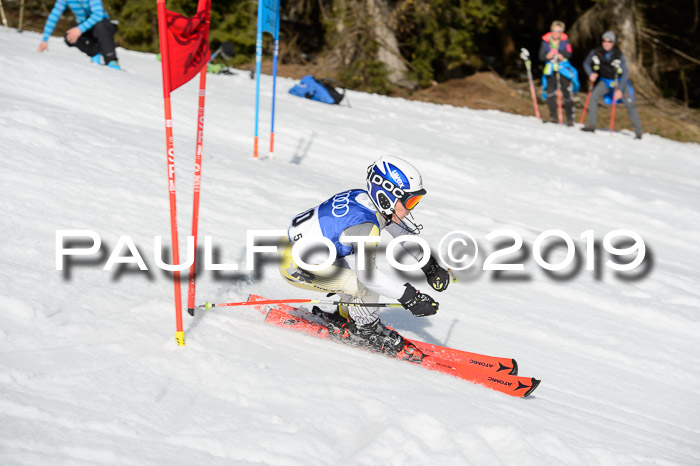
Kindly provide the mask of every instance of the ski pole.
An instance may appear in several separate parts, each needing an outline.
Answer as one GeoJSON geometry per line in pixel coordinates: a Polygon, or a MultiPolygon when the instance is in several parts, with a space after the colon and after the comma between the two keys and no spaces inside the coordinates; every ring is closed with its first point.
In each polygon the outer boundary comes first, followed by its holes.
{"type": "Polygon", "coordinates": [[[587,96],[582,114],[580,121],[581,124],[585,123],[584,122],[585,116],[590,99],[592,91],[594,85],[594,81],[589,81],[589,86],[587,96]]]}
{"type": "Polygon", "coordinates": [[[559,61],[558,56],[555,61],[554,66],[556,74],[557,90],[557,109],[558,121],[560,125],[563,124],[562,102],[562,98],[561,81],[559,70],[559,61]]]}
{"type": "Polygon", "coordinates": [[[404,307],[398,303],[358,303],[335,301],[312,299],[279,299],[275,300],[249,301],[225,303],[212,303],[207,301],[204,305],[196,306],[208,310],[215,307],[244,306],[248,306],[272,304],[301,304],[305,303],[314,304],[337,305],[346,305],[350,306],[355,305],[360,305],[370,307],[404,307]]]}
{"type": "MultiPolygon", "coordinates": [[[[613,100],[611,112],[610,131],[610,135],[612,136],[614,129],[614,123],[616,106],[616,102],[613,100]]],[[[613,98],[614,100],[614,96],[613,94],[613,98]]]]}
{"type": "Polygon", "coordinates": [[[521,48],[521,52],[520,57],[523,61],[526,67],[531,95],[533,101],[533,105],[535,113],[537,118],[540,119],[540,115],[537,103],[536,95],[532,76],[531,67],[531,62],[529,56],[529,52],[526,48],[521,48]]]}
{"type": "Polygon", "coordinates": [[[210,59],[208,63],[214,62],[213,61],[221,52],[222,48],[220,46],[212,55],[211,53],[210,59]]]}
{"type": "Polygon", "coordinates": [[[622,74],[621,63],[620,59],[615,59],[611,64],[616,70],[616,74],[615,79],[613,83],[613,89],[612,106],[611,113],[610,132],[611,137],[614,129],[614,122],[616,106],[615,92],[618,88],[619,80],[619,75],[622,74]]]}
{"type": "Polygon", "coordinates": [[[454,273],[449,267],[447,270],[451,279],[452,282],[455,283],[459,280],[458,279],[456,275],[454,273]]]}

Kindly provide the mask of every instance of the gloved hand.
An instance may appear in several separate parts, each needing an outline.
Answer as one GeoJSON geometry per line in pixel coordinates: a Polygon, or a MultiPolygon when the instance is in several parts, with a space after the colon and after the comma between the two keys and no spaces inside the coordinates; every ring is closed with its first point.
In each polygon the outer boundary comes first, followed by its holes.
{"type": "Polygon", "coordinates": [[[450,276],[448,271],[441,267],[433,257],[431,257],[427,264],[422,269],[427,278],[428,283],[435,291],[441,292],[447,289],[450,281],[450,276]]]}
{"type": "Polygon", "coordinates": [[[402,305],[416,316],[420,317],[433,315],[437,313],[439,307],[439,303],[435,302],[431,297],[425,294],[421,293],[408,283],[405,283],[406,288],[404,294],[399,300],[402,305]]]}

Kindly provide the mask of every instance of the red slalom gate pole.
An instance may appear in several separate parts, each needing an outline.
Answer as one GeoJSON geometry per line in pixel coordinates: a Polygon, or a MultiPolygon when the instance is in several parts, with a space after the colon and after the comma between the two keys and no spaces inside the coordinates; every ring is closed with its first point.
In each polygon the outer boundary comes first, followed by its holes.
{"type": "Polygon", "coordinates": [[[586,112],[589,104],[592,91],[594,84],[593,80],[589,82],[589,87],[584,107],[580,121],[581,124],[585,123],[584,122],[586,112]]]}
{"type": "MultiPolygon", "coordinates": [[[[169,195],[171,232],[171,239],[173,251],[173,264],[180,264],[179,254],[177,222],[175,172],[170,93],[169,57],[166,27],[166,19],[165,0],[157,0],[160,48],[161,48],[165,120],[167,160],[167,168],[169,195]]],[[[185,338],[182,319],[182,308],[180,280],[180,271],[173,271],[173,278],[175,301],[176,325],[176,340],[179,346],[185,346],[185,338]]]]}
{"type": "Polygon", "coordinates": [[[194,176],[194,195],[193,206],[192,229],[192,235],[194,239],[194,249],[195,247],[194,259],[189,271],[188,301],[187,305],[189,314],[194,316],[194,307],[196,280],[197,251],[198,233],[198,224],[200,195],[201,179],[204,127],[205,98],[206,90],[206,78],[207,68],[205,65],[200,73],[199,101],[197,123],[197,137],[194,176]]]}

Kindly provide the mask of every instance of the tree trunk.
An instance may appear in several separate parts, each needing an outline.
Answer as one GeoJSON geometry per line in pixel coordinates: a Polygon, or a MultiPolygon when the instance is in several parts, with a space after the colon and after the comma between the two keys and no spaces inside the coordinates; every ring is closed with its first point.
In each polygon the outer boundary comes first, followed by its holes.
{"type": "Polygon", "coordinates": [[[643,65],[643,57],[641,43],[643,19],[637,0],[615,0],[610,2],[612,17],[614,19],[613,28],[617,35],[617,45],[625,55],[631,79],[635,88],[640,94],[649,99],[657,99],[662,95],[643,65]]]}
{"type": "Polygon", "coordinates": [[[596,4],[577,19],[570,29],[572,37],[576,38],[576,44],[591,43],[600,44],[600,38],[605,30],[611,30],[617,35],[616,44],[625,55],[631,81],[637,94],[651,100],[661,98],[661,92],[643,65],[643,57],[641,45],[642,31],[644,20],[639,6],[641,2],[637,0],[607,0],[596,4]]]}
{"type": "Polygon", "coordinates": [[[408,69],[399,51],[398,42],[394,33],[388,26],[390,22],[391,11],[387,0],[367,0],[367,4],[368,12],[372,19],[374,32],[376,39],[379,44],[379,49],[377,53],[377,59],[384,64],[388,73],[388,77],[391,82],[400,86],[407,87],[415,87],[415,84],[410,82],[406,76],[408,69]]]}
{"type": "MultiPolygon", "coordinates": [[[[507,14],[504,14],[501,19],[500,28],[502,51],[501,59],[503,64],[503,70],[504,74],[509,75],[511,69],[516,69],[520,70],[521,66],[516,60],[519,51],[516,47],[512,32],[512,28],[507,14]],[[518,66],[513,66],[516,62],[518,66]]],[[[507,1],[505,12],[509,11],[509,5],[507,1]]]]}

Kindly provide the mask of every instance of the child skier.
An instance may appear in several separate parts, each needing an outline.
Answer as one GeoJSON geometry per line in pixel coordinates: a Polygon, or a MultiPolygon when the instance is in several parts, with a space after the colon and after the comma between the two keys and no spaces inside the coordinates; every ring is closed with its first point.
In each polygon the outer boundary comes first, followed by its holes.
{"type": "Polygon", "coordinates": [[[572,92],[578,91],[578,73],[568,61],[572,55],[572,47],[564,31],[565,25],[560,21],[554,21],[551,25],[550,32],[543,34],[539,52],[540,61],[545,63],[542,79],[543,90],[546,94],[546,101],[549,109],[550,117],[549,122],[557,123],[561,102],[557,100],[557,94],[560,88],[563,98],[564,116],[567,126],[573,126],[574,118],[574,110],[572,92]]]}
{"type": "MultiPolygon", "coordinates": [[[[364,264],[360,264],[357,252],[358,244],[351,241],[347,237],[362,236],[379,237],[381,230],[385,230],[395,237],[407,234],[418,234],[422,226],[413,223],[411,211],[426,193],[421,176],[414,166],[399,157],[383,156],[367,169],[367,190],[353,189],[339,193],[317,206],[294,217],[288,229],[288,237],[280,245],[280,273],[290,284],[304,289],[327,293],[337,293],[344,302],[353,303],[341,307],[326,318],[347,330],[352,340],[378,351],[394,356],[404,349],[405,341],[401,335],[383,325],[380,319],[379,308],[362,304],[377,302],[380,295],[397,300],[417,317],[434,315],[438,310],[438,304],[428,295],[420,292],[408,283],[402,284],[376,268],[375,261],[377,243],[366,243],[364,264]],[[292,246],[301,239],[326,237],[335,247],[338,259],[329,267],[320,271],[306,270],[296,264],[292,256],[292,246]]],[[[449,283],[449,273],[431,256],[422,269],[431,287],[440,292],[445,290],[449,283]]],[[[419,262],[424,258],[422,252],[407,251],[419,262]]],[[[314,262],[302,256],[305,263],[314,262]]]]}

